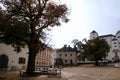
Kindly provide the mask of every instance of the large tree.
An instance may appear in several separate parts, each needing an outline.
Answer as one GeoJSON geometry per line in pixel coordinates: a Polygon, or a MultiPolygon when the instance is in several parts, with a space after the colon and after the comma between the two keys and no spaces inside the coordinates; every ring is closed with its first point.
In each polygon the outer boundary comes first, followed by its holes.
{"type": "Polygon", "coordinates": [[[99,37],[91,40],[88,40],[88,42],[85,38],[84,42],[79,41],[77,40],[73,40],[74,44],[78,46],[80,47],[78,47],[81,53],[79,57],[79,59],[85,60],[86,59],[95,61],[95,65],[98,65],[98,61],[101,60],[105,59],[108,54],[109,50],[110,50],[110,46],[109,45],[105,39],[100,39],[99,37]]]}
{"type": "Polygon", "coordinates": [[[68,9],[66,5],[64,4],[56,3],[51,0],[1,0],[0,3],[1,3],[3,8],[0,8],[0,42],[8,44],[11,44],[14,48],[15,46],[15,50],[19,52],[21,49],[22,46],[23,48],[26,44],[28,46],[29,52],[28,62],[27,69],[27,73],[33,73],[35,66],[35,57],[37,53],[45,48],[44,40],[46,39],[46,34],[45,36],[46,31],[48,31],[52,27],[56,26],[60,26],[62,22],[68,22],[69,19],[67,17],[68,13],[68,9]]]}
{"type": "Polygon", "coordinates": [[[87,57],[87,52],[84,51],[86,51],[85,48],[85,46],[87,45],[83,44],[87,42],[86,38],[81,41],[77,40],[79,39],[74,39],[72,42],[74,47],[76,47],[79,53],[78,56],[78,60],[80,60],[85,61],[85,60],[87,57]]]}
{"type": "Polygon", "coordinates": [[[87,41],[86,44],[83,45],[83,50],[84,50],[83,54],[87,54],[87,58],[91,60],[94,60],[95,61],[95,65],[98,65],[98,61],[101,60],[105,59],[107,56],[110,49],[110,47],[106,40],[104,39],[100,39],[99,37],[91,40],[89,40],[87,41]]]}

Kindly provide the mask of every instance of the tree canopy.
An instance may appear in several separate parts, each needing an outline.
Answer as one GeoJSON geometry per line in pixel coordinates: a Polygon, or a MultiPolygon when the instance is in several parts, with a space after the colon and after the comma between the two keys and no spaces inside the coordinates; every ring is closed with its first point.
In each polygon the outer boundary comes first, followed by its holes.
{"type": "MultiPolygon", "coordinates": [[[[85,43],[82,43],[80,50],[81,50],[81,55],[78,57],[81,58],[83,60],[85,60],[86,57],[86,59],[92,61],[90,60],[95,61],[95,65],[98,65],[98,61],[101,60],[105,59],[107,56],[110,49],[110,47],[106,40],[104,39],[100,39],[99,37],[91,40],[85,41],[85,43]]],[[[80,43],[81,45],[81,42],[80,43]]]]}
{"type": "Polygon", "coordinates": [[[1,0],[0,3],[1,3],[3,8],[0,8],[0,42],[8,44],[11,44],[14,48],[15,46],[15,50],[19,52],[22,46],[23,48],[26,44],[28,47],[29,51],[29,55],[27,71],[29,72],[33,72],[34,71],[35,63],[35,57],[37,53],[45,48],[45,44],[44,40],[46,40],[46,32],[50,30],[52,26],[53,27],[56,26],[60,26],[62,22],[68,22],[69,20],[67,16],[69,14],[68,9],[66,5],[67,4],[64,4],[56,3],[51,0],[1,0]]]}

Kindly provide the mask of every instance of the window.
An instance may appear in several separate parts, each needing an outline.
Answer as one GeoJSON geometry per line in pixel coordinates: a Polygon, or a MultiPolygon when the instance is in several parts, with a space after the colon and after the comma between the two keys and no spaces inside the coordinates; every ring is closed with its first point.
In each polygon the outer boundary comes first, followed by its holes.
{"type": "Polygon", "coordinates": [[[61,53],[59,56],[61,57],[61,53]]]}
{"type": "Polygon", "coordinates": [[[116,47],[117,47],[117,45],[113,46],[116,47]]]}
{"type": "Polygon", "coordinates": [[[38,63],[41,64],[41,62],[38,63]]]}
{"type": "Polygon", "coordinates": [[[113,43],[116,44],[116,42],[113,43]]]}
{"type": "Polygon", "coordinates": [[[67,54],[64,55],[67,56],[67,54]]]}
{"type": "Polygon", "coordinates": [[[25,58],[21,57],[19,59],[19,64],[25,64],[25,58]]]}
{"type": "Polygon", "coordinates": [[[120,38],[120,36],[117,37],[120,38]]]}
{"type": "Polygon", "coordinates": [[[38,64],[38,61],[35,63],[38,64]]]}
{"type": "Polygon", "coordinates": [[[67,63],[67,60],[65,60],[65,63],[67,63]]]}
{"type": "Polygon", "coordinates": [[[71,64],[73,64],[73,60],[71,58],[70,63],[71,64]]]}

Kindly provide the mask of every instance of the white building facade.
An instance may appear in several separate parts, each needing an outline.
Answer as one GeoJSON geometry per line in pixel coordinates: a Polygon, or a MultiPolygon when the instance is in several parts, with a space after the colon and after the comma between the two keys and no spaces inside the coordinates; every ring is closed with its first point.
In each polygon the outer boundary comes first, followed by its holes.
{"type": "Polygon", "coordinates": [[[71,48],[69,45],[67,48],[67,45],[64,45],[64,47],[60,49],[57,50],[57,57],[62,59],[63,60],[63,64],[66,66],[67,65],[73,66],[71,65],[77,65],[77,50],[75,48],[71,48]]]}
{"type": "Polygon", "coordinates": [[[0,43],[0,69],[6,68],[8,70],[13,70],[26,69],[27,68],[28,56],[28,49],[27,48],[23,49],[22,49],[20,53],[15,52],[13,47],[11,45],[7,45],[2,43],[0,43]]]}
{"type": "MultiPolygon", "coordinates": [[[[3,43],[0,43],[0,69],[15,70],[24,70],[22,69],[26,70],[27,68],[28,59],[29,53],[28,55],[29,50],[28,52],[28,48],[27,46],[24,48],[22,48],[21,52],[17,53],[18,52],[14,51],[14,49],[11,45],[7,45],[3,43]]],[[[46,48],[44,51],[37,53],[35,61],[35,69],[41,67],[50,67],[53,61],[52,56],[55,52],[52,48],[46,48]]]]}
{"type": "Polygon", "coordinates": [[[118,31],[115,35],[111,34],[99,36],[97,32],[96,31],[92,31],[90,34],[90,39],[94,39],[94,38],[98,37],[102,39],[105,39],[108,43],[110,47],[110,50],[107,57],[105,58],[112,61],[114,61],[112,62],[119,60],[120,58],[120,31],[118,31]]]}

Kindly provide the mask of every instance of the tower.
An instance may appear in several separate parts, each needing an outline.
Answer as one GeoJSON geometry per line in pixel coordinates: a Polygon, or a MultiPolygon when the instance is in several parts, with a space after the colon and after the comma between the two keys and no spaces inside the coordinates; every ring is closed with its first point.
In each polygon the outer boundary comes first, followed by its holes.
{"type": "Polygon", "coordinates": [[[118,42],[119,47],[120,49],[120,29],[116,34],[116,38],[118,42]]]}
{"type": "Polygon", "coordinates": [[[98,33],[94,30],[90,33],[90,40],[95,38],[98,37],[98,33]]]}

